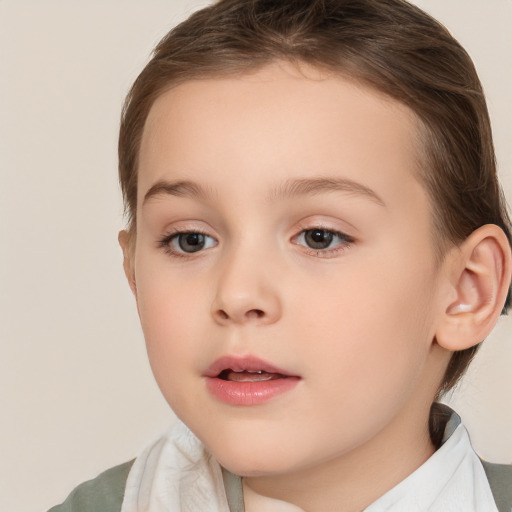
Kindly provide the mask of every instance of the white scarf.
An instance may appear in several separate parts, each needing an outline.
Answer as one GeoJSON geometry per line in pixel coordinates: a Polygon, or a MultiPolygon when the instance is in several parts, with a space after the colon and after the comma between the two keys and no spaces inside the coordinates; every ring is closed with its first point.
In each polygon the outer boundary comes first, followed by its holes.
{"type": "MultiPolygon", "coordinates": [[[[121,512],[230,512],[226,496],[221,468],[201,443],[183,423],[176,423],[162,437],[143,451],[133,464],[128,478],[121,512]]],[[[425,463],[400,483],[368,507],[364,512],[498,512],[482,464],[473,450],[466,430],[454,412],[445,427],[444,443],[425,463]]]]}
{"type": "Polygon", "coordinates": [[[204,446],[183,423],[179,422],[174,425],[159,439],[143,451],[136,459],[128,476],[121,512],[230,512],[224,487],[221,467],[206,450],[204,446]]]}

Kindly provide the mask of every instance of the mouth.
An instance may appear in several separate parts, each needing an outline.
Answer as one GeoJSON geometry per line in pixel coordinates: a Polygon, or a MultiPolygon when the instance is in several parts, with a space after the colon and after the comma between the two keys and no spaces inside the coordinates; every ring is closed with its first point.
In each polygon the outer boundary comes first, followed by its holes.
{"type": "Polygon", "coordinates": [[[204,374],[208,391],[217,399],[231,405],[256,405],[267,401],[294,388],[299,381],[300,377],[260,359],[250,356],[241,358],[226,356],[215,361],[204,374]]]}
{"type": "Polygon", "coordinates": [[[222,380],[236,382],[260,382],[278,379],[281,378],[288,378],[284,375],[279,373],[271,373],[264,371],[260,370],[254,371],[244,370],[240,371],[236,371],[232,369],[226,369],[219,373],[220,374],[216,377],[222,380]]]}
{"type": "Polygon", "coordinates": [[[251,356],[241,357],[225,356],[216,360],[205,372],[205,377],[219,378],[223,380],[234,381],[258,381],[273,380],[281,378],[298,377],[285,370],[278,367],[259,358],[251,356]]]}

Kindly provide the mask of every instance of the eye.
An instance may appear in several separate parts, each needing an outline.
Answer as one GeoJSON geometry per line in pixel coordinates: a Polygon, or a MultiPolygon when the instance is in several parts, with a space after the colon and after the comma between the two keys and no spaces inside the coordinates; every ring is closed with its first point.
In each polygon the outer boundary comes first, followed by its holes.
{"type": "Polygon", "coordinates": [[[212,237],[203,233],[190,231],[191,232],[178,232],[165,237],[159,244],[160,246],[164,248],[170,253],[176,255],[181,255],[195,253],[205,249],[207,249],[216,245],[217,241],[212,237]]]}
{"type": "Polygon", "coordinates": [[[353,239],[347,235],[336,231],[320,228],[313,228],[301,231],[295,241],[297,244],[302,245],[317,252],[322,251],[326,252],[339,250],[353,242],[353,239]]]}

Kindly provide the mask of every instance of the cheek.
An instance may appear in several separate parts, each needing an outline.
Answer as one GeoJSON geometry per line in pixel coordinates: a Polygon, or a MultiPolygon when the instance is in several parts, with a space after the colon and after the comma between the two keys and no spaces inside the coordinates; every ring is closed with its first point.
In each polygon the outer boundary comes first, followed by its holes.
{"type": "MultiPolygon", "coordinates": [[[[397,272],[385,279],[377,272],[370,272],[367,266],[366,273],[344,277],[323,285],[323,293],[314,293],[297,306],[300,310],[308,307],[312,314],[302,318],[295,327],[295,338],[303,341],[299,358],[308,362],[304,369],[311,372],[307,384],[309,404],[314,403],[317,413],[314,418],[304,409],[305,431],[316,432],[320,422],[327,440],[331,434],[342,449],[359,444],[363,438],[369,438],[386,425],[411,398],[421,392],[431,338],[429,326],[429,302],[419,290],[428,285],[424,279],[411,286],[412,279],[399,280],[397,272]]],[[[328,452],[333,448],[327,444],[317,448],[328,452]]]]}
{"type": "Polygon", "coordinates": [[[302,298],[296,309],[307,310],[312,313],[302,318],[296,329],[297,336],[307,333],[311,343],[311,356],[319,360],[324,367],[330,368],[333,376],[346,383],[357,383],[359,389],[374,392],[376,383],[389,389],[400,387],[400,380],[406,381],[414,378],[427,356],[432,338],[432,305],[431,292],[433,275],[427,271],[408,270],[398,263],[386,265],[372,265],[367,262],[360,267],[352,266],[349,271],[325,282],[322,286],[310,289],[315,291],[302,298]]]}
{"type": "Polygon", "coordinates": [[[201,362],[194,353],[194,340],[201,340],[205,338],[204,323],[199,320],[209,313],[205,302],[198,299],[205,296],[206,290],[199,289],[197,283],[184,282],[175,276],[169,276],[165,269],[152,266],[151,270],[145,269],[137,275],[137,297],[139,313],[150,363],[157,382],[166,398],[170,400],[169,394],[181,382],[185,371],[190,369],[200,371],[201,362]]]}

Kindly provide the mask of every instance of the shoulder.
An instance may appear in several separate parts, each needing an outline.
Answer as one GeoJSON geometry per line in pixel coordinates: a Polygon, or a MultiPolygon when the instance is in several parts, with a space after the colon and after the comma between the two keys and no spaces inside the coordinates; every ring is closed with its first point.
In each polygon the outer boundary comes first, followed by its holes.
{"type": "Polygon", "coordinates": [[[482,464],[486,473],[495,501],[500,512],[503,511],[510,512],[512,509],[512,465],[496,464],[482,460],[482,464]]]}
{"type": "Polygon", "coordinates": [[[102,473],[93,479],[83,483],[74,489],[63,503],[52,508],[47,512],[94,512],[98,511],[107,512],[120,512],[122,504],[126,482],[129,472],[134,461],[133,460],[128,462],[114,467],[102,473]]]}

